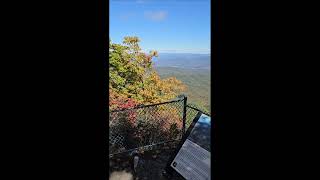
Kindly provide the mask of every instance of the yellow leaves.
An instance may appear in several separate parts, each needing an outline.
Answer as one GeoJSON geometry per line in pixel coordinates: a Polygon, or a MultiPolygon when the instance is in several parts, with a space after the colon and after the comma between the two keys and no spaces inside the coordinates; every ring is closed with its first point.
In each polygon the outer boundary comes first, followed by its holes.
{"type": "Polygon", "coordinates": [[[154,72],[150,74],[150,76],[146,82],[145,89],[140,92],[146,101],[147,102],[152,103],[156,103],[161,102],[175,98],[179,93],[182,93],[179,91],[184,89],[184,87],[183,86],[179,87],[180,85],[184,85],[181,82],[175,79],[161,80],[159,76],[154,72]]]}
{"type": "Polygon", "coordinates": [[[158,52],[154,50],[153,50],[151,51],[150,52],[150,56],[152,57],[155,56],[153,57],[158,57],[158,52]]]}
{"type": "Polygon", "coordinates": [[[134,37],[124,37],[124,41],[123,42],[124,44],[128,44],[139,43],[140,41],[140,39],[136,36],[132,36],[134,37]]]}
{"type": "Polygon", "coordinates": [[[137,101],[142,104],[149,104],[163,102],[174,98],[186,89],[184,84],[180,81],[173,77],[165,79],[161,79],[157,72],[152,67],[152,57],[158,56],[158,51],[151,51],[150,54],[142,53],[138,43],[140,42],[139,37],[125,37],[123,43],[125,45],[111,43],[109,51],[109,62],[111,62],[109,67],[110,73],[109,75],[110,79],[109,89],[111,89],[110,94],[111,99],[122,98],[127,98],[129,97],[137,101]]]}

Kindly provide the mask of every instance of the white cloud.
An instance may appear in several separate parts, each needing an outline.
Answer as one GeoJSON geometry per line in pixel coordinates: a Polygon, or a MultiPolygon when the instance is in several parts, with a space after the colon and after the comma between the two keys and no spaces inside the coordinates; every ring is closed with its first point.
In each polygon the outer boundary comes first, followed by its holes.
{"type": "Polygon", "coordinates": [[[167,11],[146,11],[144,14],[147,19],[154,21],[161,21],[167,18],[168,14],[167,11]]]}

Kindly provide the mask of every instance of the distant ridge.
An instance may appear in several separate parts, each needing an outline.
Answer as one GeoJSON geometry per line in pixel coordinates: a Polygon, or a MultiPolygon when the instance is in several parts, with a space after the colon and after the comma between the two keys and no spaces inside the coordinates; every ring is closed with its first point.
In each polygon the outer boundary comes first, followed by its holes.
{"type": "Polygon", "coordinates": [[[153,59],[154,65],[156,67],[173,67],[187,69],[210,69],[210,54],[202,54],[184,53],[159,53],[158,57],[153,59]]]}
{"type": "Polygon", "coordinates": [[[160,51],[159,55],[209,55],[210,57],[210,53],[167,53],[163,52],[161,53],[160,51]]]}

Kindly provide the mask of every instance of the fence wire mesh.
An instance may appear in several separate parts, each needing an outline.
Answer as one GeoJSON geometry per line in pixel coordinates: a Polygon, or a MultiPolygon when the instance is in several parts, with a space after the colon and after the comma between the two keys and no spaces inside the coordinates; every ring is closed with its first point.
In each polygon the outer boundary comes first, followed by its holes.
{"type": "Polygon", "coordinates": [[[117,154],[125,152],[129,152],[141,148],[150,149],[164,143],[180,140],[184,133],[189,127],[193,120],[199,112],[201,112],[210,116],[210,113],[200,109],[195,105],[191,104],[187,104],[187,98],[182,98],[180,99],[163,103],[151,105],[141,106],[133,108],[113,111],[109,113],[109,155],[117,154]],[[185,114],[185,120],[183,119],[185,114]]]}
{"type": "Polygon", "coordinates": [[[186,123],[185,127],[186,126],[185,130],[187,130],[191,124],[194,118],[197,116],[198,112],[200,112],[210,116],[210,113],[197,107],[196,105],[192,104],[188,104],[186,107],[186,123]]]}
{"type": "Polygon", "coordinates": [[[183,126],[184,102],[187,99],[180,99],[174,101],[158,104],[153,105],[141,106],[134,108],[115,111],[110,112],[109,117],[109,155],[116,154],[123,152],[129,151],[137,148],[156,145],[162,143],[169,142],[173,140],[177,140],[181,138],[183,134],[183,126]]]}

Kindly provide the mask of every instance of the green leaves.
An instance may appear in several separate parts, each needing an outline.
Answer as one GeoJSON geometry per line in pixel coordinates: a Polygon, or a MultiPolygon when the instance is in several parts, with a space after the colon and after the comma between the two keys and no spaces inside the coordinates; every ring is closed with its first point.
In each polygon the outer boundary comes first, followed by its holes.
{"type": "Polygon", "coordinates": [[[150,55],[140,51],[141,49],[138,43],[140,42],[139,37],[125,37],[123,43],[124,44],[115,44],[109,41],[109,76],[110,80],[109,89],[112,91],[111,102],[121,97],[123,99],[130,98],[141,104],[147,104],[161,102],[174,98],[186,87],[181,82],[174,78],[169,78],[162,81],[159,76],[152,67],[152,57],[158,57],[158,51],[150,51],[150,55]]]}

